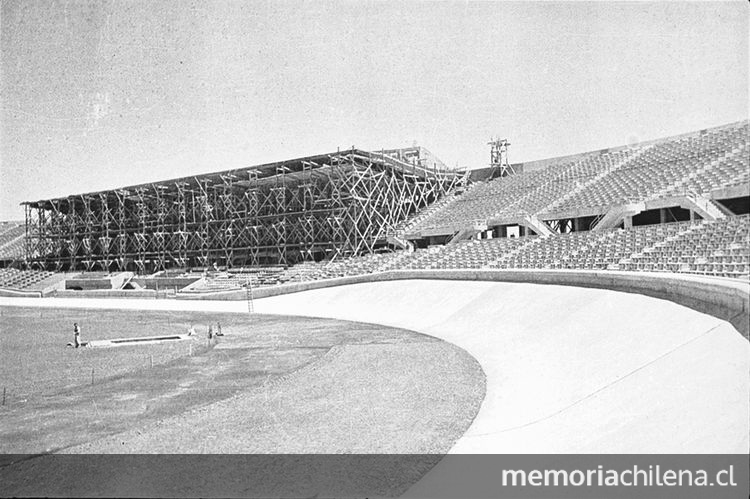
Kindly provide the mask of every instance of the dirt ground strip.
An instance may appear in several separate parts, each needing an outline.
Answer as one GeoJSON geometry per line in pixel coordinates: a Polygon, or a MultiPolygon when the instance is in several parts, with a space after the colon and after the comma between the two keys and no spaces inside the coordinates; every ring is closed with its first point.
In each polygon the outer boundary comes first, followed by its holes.
{"type": "MultiPolygon", "coordinates": [[[[32,391],[25,402],[1,407],[0,450],[5,453],[56,453],[20,461],[8,454],[0,465],[1,495],[163,495],[197,496],[212,490],[227,496],[398,495],[424,475],[467,429],[478,410],[485,393],[485,376],[479,364],[463,350],[434,338],[404,330],[366,324],[321,319],[262,316],[203,314],[202,320],[221,320],[225,335],[209,348],[171,359],[165,363],[116,374],[91,386],[85,383],[55,391],[32,391]],[[291,472],[282,455],[342,454],[381,454],[380,462],[316,463],[319,473],[291,472]],[[82,463],[63,459],[60,453],[86,456],[128,454],[136,459],[128,468],[114,459],[87,459],[86,474],[102,478],[81,480],[75,469],[82,463]],[[142,453],[157,458],[164,454],[184,454],[185,466],[160,467],[137,457],[142,453]],[[276,460],[265,458],[248,468],[226,463],[230,455],[276,454],[276,460]],[[422,458],[393,462],[393,454],[418,455],[422,458]],[[194,462],[189,454],[220,455],[206,461],[194,462]]],[[[107,349],[111,355],[143,355],[143,350],[134,354],[126,348],[107,349]]],[[[181,322],[198,321],[181,313],[181,322]]],[[[62,349],[60,355],[68,355],[73,349],[62,349]]]]}

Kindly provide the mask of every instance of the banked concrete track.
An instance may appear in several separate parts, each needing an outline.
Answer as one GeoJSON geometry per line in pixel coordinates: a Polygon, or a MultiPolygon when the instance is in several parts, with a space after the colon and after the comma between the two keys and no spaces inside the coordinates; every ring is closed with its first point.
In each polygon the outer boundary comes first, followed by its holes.
{"type": "MultiPolygon", "coordinates": [[[[453,453],[746,453],[749,443],[750,343],[727,322],[668,301],[624,292],[568,286],[505,282],[411,279],[352,284],[255,299],[256,313],[314,316],[375,323],[413,330],[446,340],[466,350],[479,361],[488,379],[485,401],[468,432],[454,445],[453,453]]],[[[245,301],[189,301],[185,300],[0,298],[0,304],[25,306],[187,310],[225,312],[247,312],[245,301]]]]}
{"type": "Polygon", "coordinates": [[[451,452],[460,453],[745,453],[748,447],[750,344],[729,323],[664,300],[607,290],[520,283],[424,280],[402,280],[345,285],[261,299],[254,302],[257,312],[315,316],[364,321],[405,328],[436,336],[464,348],[479,361],[487,376],[487,395],[472,426],[451,452]]]}

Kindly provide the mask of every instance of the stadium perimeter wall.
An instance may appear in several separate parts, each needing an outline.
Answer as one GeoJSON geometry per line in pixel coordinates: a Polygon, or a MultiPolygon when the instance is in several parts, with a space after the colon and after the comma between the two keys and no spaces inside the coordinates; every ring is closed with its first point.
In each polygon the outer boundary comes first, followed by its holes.
{"type": "MultiPolygon", "coordinates": [[[[611,290],[638,294],[667,300],[730,322],[745,338],[750,338],[750,284],[729,279],[684,275],[667,275],[659,273],[638,273],[603,271],[551,270],[400,270],[380,273],[288,284],[253,290],[253,298],[263,298],[342,285],[395,280],[442,280],[507,282],[560,285],[611,290]]],[[[223,292],[184,295],[178,294],[177,299],[206,300],[229,300],[234,301],[247,300],[247,294],[243,289],[223,292]]]]}

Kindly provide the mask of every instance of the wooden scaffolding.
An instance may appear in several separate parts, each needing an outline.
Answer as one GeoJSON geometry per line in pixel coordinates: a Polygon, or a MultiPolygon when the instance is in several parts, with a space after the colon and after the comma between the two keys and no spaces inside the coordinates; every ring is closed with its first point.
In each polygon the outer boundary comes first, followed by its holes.
{"type": "Polygon", "coordinates": [[[385,244],[387,231],[410,215],[438,199],[466,180],[462,174],[420,162],[419,147],[382,153],[367,152],[355,149],[264,165],[98,192],[24,203],[26,212],[26,263],[32,267],[53,270],[121,271],[128,270],[145,273],[171,268],[222,266],[241,267],[269,265],[291,265],[302,261],[330,259],[371,252],[385,244]]]}

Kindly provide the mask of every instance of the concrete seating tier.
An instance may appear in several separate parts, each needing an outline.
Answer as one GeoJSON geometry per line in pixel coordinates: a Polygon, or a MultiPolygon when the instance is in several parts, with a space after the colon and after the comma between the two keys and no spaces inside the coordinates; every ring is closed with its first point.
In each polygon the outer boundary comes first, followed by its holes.
{"type": "Polygon", "coordinates": [[[286,282],[299,282],[372,273],[381,270],[402,253],[388,252],[390,253],[377,253],[345,258],[336,259],[332,261],[316,262],[304,262],[287,269],[284,273],[282,280],[286,282]]]}
{"type": "Polygon", "coordinates": [[[23,222],[0,222],[0,259],[13,259],[22,255],[24,250],[25,232],[25,226],[23,222]]]}
{"type": "Polygon", "coordinates": [[[443,210],[448,204],[452,203],[457,199],[457,195],[455,193],[451,193],[444,196],[435,202],[396,225],[389,233],[389,235],[401,235],[409,232],[420,223],[433,216],[433,214],[443,210]]]}
{"type": "Polygon", "coordinates": [[[473,184],[464,193],[412,226],[413,231],[458,224],[470,224],[476,221],[484,222],[490,219],[517,218],[521,216],[540,213],[581,184],[614,168],[634,154],[637,149],[626,149],[618,151],[596,155],[590,155],[580,159],[554,164],[543,169],[515,174],[510,176],[473,184]]]}
{"type": "Polygon", "coordinates": [[[408,233],[451,226],[469,226],[476,222],[486,222],[490,220],[513,220],[526,215],[544,216],[581,210],[605,210],[613,205],[671,196],[690,191],[706,195],[715,189],[750,183],[750,172],[748,168],[748,136],[750,132],[748,121],[707,130],[702,133],[663,139],[655,142],[597,154],[589,154],[573,160],[562,159],[543,168],[470,185],[463,194],[453,196],[440,204],[434,204],[408,220],[408,233]]]}
{"type": "Polygon", "coordinates": [[[572,210],[583,207],[605,207],[623,203],[657,198],[690,190],[706,195],[713,189],[735,185],[747,180],[748,122],[737,125],[710,130],[705,134],[663,140],[652,145],[626,166],[610,173],[569,198],[556,209],[563,210],[572,210]]]}
{"type": "Polygon", "coordinates": [[[617,269],[621,261],[644,249],[678,233],[690,227],[690,221],[681,223],[665,224],[639,227],[629,230],[618,229],[602,232],[581,232],[559,235],[543,239],[537,238],[512,257],[493,263],[490,267],[501,268],[578,269],[617,269]]]}
{"type": "Polygon", "coordinates": [[[343,259],[332,263],[303,263],[290,268],[284,274],[289,281],[302,281],[403,269],[456,269],[479,268],[514,269],[578,269],[681,272],[746,279],[750,268],[750,216],[745,215],[714,221],[690,221],[597,232],[577,232],[552,236],[545,238],[537,236],[464,241],[453,245],[439,245],[411,252],[403,251],[343,259]]]}
{"type": "Polygon", "coordinates": [[[465,241],[452,246],[448,246],[433,259],[429,259],[422,268],[435,269],[480,268],[485,266],[490,262],[498,259],[520,246],[524,241],[518,238],[499,238],[501,239],[478,240],[465,241]]]}
{"type": "Polygon", "coordinates": [[[27,289],[32,287],[36,284],[50,277],[54,274],[53,272],[37,270],[20,270],[13,268],[0,269],[0,288],[13,289],[27,289]]]}
{"type": "Polygon", "coordinates": [[[635,255],[621,266],[625,270],[678,272],[747,279],[750,272],[750,216],[744,215],[720,220],[703,222],[691,228],[646,249],[641,253],[635,255]]]}
{"type": "Polygon", "coordinates": [[[207,274],[205,279],[201,282],[194,285],[192,289],[202,291],[214,291],[240,288],[245,286],[249,283],[251,287],[271,286],[279,284],[283,282],[282,277],[285,269],[282,267],[257,267],[253,268],[236,268],[229,271],[216,274],[212,273],[207,274]]]}

